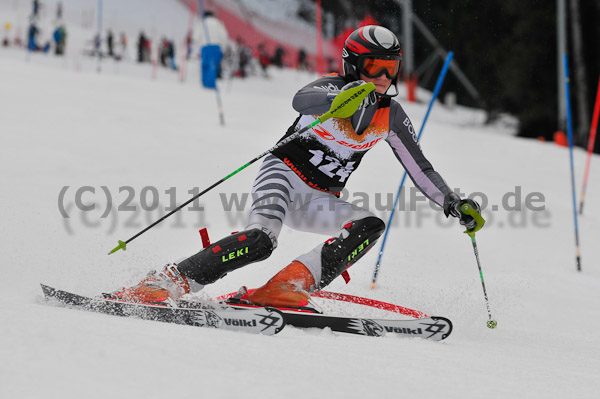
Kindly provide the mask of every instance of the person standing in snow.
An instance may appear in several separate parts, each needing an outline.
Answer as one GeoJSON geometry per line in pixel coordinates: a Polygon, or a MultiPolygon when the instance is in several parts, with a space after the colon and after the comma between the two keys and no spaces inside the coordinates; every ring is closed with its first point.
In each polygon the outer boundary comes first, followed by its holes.
{"type": "Polygon", "coordinates": [[[149,41],[145,35],[143,31],[141,31],[138,38],[137,46],[138,62],[141,63],[148,62],[150,59],[150,45],[149,41]]]}
{"type": "Polygon", "coordinates": [[[155,303],[171,303],[186,294],[196,292],[237,269],[269,257],[278,244],[278,238],[284,224],[293,229],[327,235],[331,237],[308,252],[298,256],[264,285],[250,294],[242,295],[240,299],[258,305],[284,307],[301,307],[308,303],[312,291],[322,289],[343,273],[371,248],[384,230],[385,223],[368,210],[341,200],[339,194],[351,175],[358,167],[364,155],[379,142],[385,140],[414,183],[425,196],[442,207],[447,217],[452,215],[473,232],[481,229],[474,218],[461,212],[460,206],[467,203],[479,212],[479,205],[471,200],[463,200],[454,193],[422,153],[413,126],[400,104],[390,99],[397,94],[396,86],[401,63],[401,49],[397,37],[385,27],[372,25],[359,28],[348,37],[342,52],[345,75],[331,74],[318,79],[299,90],[293,99],[293,107],[300,114],[289,128],[284,138],[315,121],[315,117],[329,111],[331,101],[342,91],[372,82],[377,88],[364,101],[352,117],[344,119],[331,118],[271,153],[265,158],[252,187],[253,203],[245,230],[226,237],[177,264],[169,264],[159,272],[151,272],[140,284],[111,293],[112,298],[127,301],[155,303]]]}
{"type": "Polygon", "coordinates": [[[125,33],[126,32],[121,32],[120,35],[120,48],[121,50],[119,59],[124,60],[129,60],[128,47],[128,39],[125,33]]]}
{"type": "Polygon", "coordinates": [[[113,58],[115,54],[114,53],[114,37],[112,31],[113,30],[108,30],[107,35],[107,45],[108,57],[109,57],[113,58]]]}
{"type": "MultiPolygon", "coordinates": [[[[207,10],[204,13],[204,18],[202,22],[194,24],[191,40],[192,38],[194,44],[190,43],[191,48],[192,47],[196,46],[196,54],[201,54],[202,48],[208,45],[219,45],[222,54],[225,54],[226,50],[231,47],[231,41],[227,30],[223,22],[217,17],[213,11],[207,10]],[[206,36],[208,32],[208,37],[206,36]]],[[[219,64],[218,71],[218,77],[221,78],[221,72],[222,68],[219,64]]]]}
{"type": "Polygon", "coordinates": [[[258,46],[258,60],[262,70],[262,73],[263,77],[269,77],[268,73],[268,69],[270,62],[270,58],[264,42],[261,42],[258,46]]]}
{"type": "Polygon", "coordinates": [[[244,78],[248,75],[248,71],[252,58],[252,52],[250,47],[246,46],[243,39],[239,36],[236,41],[237,45],[237,56],[238,66],[237,70],[235,70],[234,74],[239,77],[244,78]]]}
{"type": "Polygon", "coordinates": [[[41,8],[41,4],[40,4],[39,0],[33,0],[32,5],[32,11],[31,18],[37,18],[41,8]]]}
{"type": "Polygon", "coordinates": [[[64,55],[65,51],[66,41],[66,35],[67,37],[66,29],[64,25],[59,25],[55,30],[53,34],[53,36],[55,43],[55,54],[58,55],[64,55]]]}

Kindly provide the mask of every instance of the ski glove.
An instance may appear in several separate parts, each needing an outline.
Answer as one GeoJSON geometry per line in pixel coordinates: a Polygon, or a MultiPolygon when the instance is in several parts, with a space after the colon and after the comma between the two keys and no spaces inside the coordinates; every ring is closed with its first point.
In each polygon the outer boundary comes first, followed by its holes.
{"type": "Polygon", "coordinates": [[[480,206],[477,202],[470,199],[462,199],[455,193],[453,192],[445,196],[444,207],[444,213],[448,218],[450,215],[459,218],[459,223],[467,228],[467,230],[475,232],[479,230],[482,226],[478,226],[477,221],[472,216],[465,214],[461,211],[461,207],[465,204],[469,205],[478,213],[482,212],[480,206]]]}
{"type": "MultiPolygon", "coordinates": [[[[346,90],[367,84],[364,80],[357,80],[347,84],[342,87],[340,91],[334,91],[328,93],[327,97],[330,103],[331,103],[336,96],[340,93],[346,90]]],[[[360,105],[358,109],[364,108],[370,105],[374,105],[377,103],[377,99],[376,92],[372,91],[366,96],[360,105]]]]}

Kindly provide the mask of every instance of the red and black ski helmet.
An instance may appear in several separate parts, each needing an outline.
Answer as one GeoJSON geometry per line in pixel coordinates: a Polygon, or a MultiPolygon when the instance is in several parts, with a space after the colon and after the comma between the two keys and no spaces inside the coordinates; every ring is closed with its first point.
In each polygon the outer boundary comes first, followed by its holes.
{"type": "Polygon", "coordinates": [[[373,78],[385,73],[391,79],[394,86],[396,86],[402,58],[402,54],[399,41],[395,35],[388,29],[381,26],[373,25],[367,25],[359,28],[349,35],[345,42],[342,53],[344,74],[347,80],[358,80],[361,73],[373,78]],[[385,61],[375,66],[373,60],[382,60],[385,61]]]}

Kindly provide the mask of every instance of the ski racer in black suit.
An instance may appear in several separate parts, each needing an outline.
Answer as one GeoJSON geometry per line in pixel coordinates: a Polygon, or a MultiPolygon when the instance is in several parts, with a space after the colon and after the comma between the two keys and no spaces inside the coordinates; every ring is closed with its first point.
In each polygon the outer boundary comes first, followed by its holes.
{"type": "Polygon", "coordinates": [[[380,141],[386,141],[414,183],[425,196],[442,207],[447,217],[451,215],[460,219],[460,223],[475,231],[480,228],[474,218],[460,212],[460,206],[466,202],[479,212],[479,205],[470,200],[461,200],[450,188],[422,153],[413,126],[399,103],[390,99],[397,94],[396,84],[401,63],[401,50],[397,37],[385,27],[371,25],[359,28],[347,38],[343,51],[344,75],[331,74],[306,85],[294,96],[293,107],[300,114],[287,131],[286,136],[313,122],[318,116],[328,111],[332,100],[341,91],[372,81],[377,89],[367,97],[352,117],[345,119],[332,118],[318,125],[265,158],[252,189],[252,207],[246,229],[226,237],[177,264],[170,264],[160,271],[151,273],[139,284],[113,293],[115,299],[140,302],[173,302],[188,293],[197,291],[239,268],[268,258],[277,245],[278,236],[284,224],[293,229],[328,235],[329,239],[308,252],[298,256],[264,285],[251,293],[243,295],[242,299],[255,304],[283,307],[301,307],[307,304],[312,291],[324,288],[364,255],[374,244],[385,228],[384,222],[368,210],[341,200],[339,193],[366,153],[380,141]]]}

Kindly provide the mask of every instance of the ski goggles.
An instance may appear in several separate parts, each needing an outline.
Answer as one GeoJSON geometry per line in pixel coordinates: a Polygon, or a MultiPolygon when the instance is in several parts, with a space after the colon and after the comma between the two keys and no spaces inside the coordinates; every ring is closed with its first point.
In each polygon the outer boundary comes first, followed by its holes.
{"type": "Polygon", "coordinates": [[[387,56],[374,56],[360,57],[358,64],[358,71],[370,78],[376,78],[384,74],[391,80],[397,76],[400,69],[402,55],[389,55],[387,56]]]}

